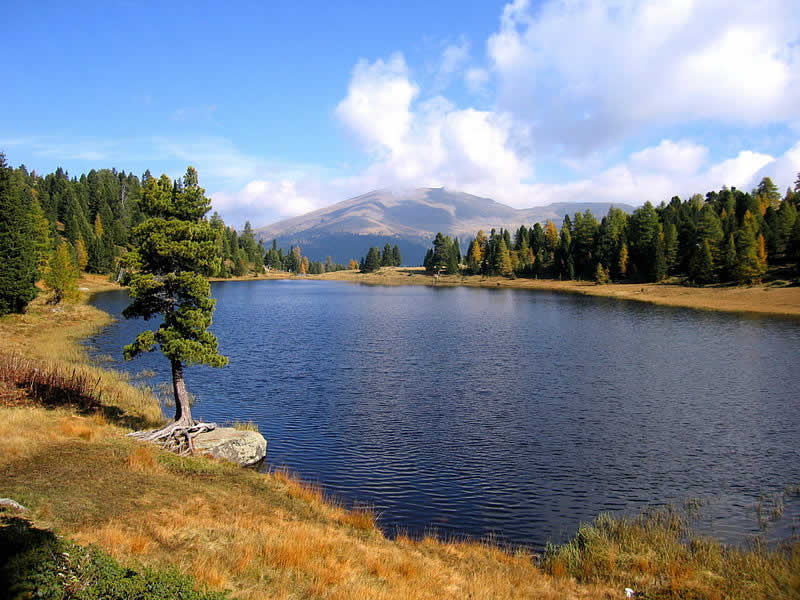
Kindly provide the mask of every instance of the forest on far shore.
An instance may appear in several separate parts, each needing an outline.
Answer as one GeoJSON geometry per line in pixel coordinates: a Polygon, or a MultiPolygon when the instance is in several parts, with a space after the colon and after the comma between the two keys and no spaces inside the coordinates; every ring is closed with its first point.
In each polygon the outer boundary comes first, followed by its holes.
{"type": "MultiPolygon", "coordinates": [[[[133,230],[146,219],[139,206],[143,188],[154,178],[148,169],[141,177],[114,169],[92,170],[76,178],[59,167],[55,172],[42,176],[22,165],[16,168],[9,166],[4,154],[0,153],[0,315],[20,311],[37,295],[36,281],[43,279],[47,287],[55,291],[55,300],[60,301],[67,280],[76,278],[78,272],[109,274],[122,279],[128,266],[126,259],[133,245],[133,230]]],[[[249,221],[241,233],[226,224],[216,211],[208,220],[215,232],[219,258],[209,276],[225,278],[263,272],[265,268],[312,274],[345,269],[328,258],[325,262],[310,261],[297,246],[284,251],[274,244],[266,250],[256,238],[249,221]]],[[[167,180],[177,191],[183,183],[167,180]]]]}
{"type": "Polygon", "coordinates": [[[660,282],[671,276],[680,276],[695,284],[707,284],[719,282],[758,283],[770,267],[792,277],[797,276],[800,259],[800,177],[799,173],[794,185],[782,195],[768,176],[750,193],[731,188],[708,192],[705,197],[697,194],[686,200],[675,197],[656,206],[649,201],[630,214],[614,207],[599,221],[588,209],[571,217],[566,215],[559,229],[553,221],[527,227],[523,225],[513,232],[504,229],[478,232],[469,242],[463,257],[459,239],[438,233],[423,262],[428,271],[451,274],[462,272],[471,274],[607,281],[660,282]]]}
{"type": "MultiPolygon", "coordinates": [[[[657,282],[676,275],[698,285],[719,282],[758,283],[768,271],[783,277],[797,277],[800,258],[800,175],[783,196],[771,179],[765,177],[751,193],[728,187],[684,200],[677,197],[656,206],[648,202],[630,214],[612,207],[599,221],[589,210],[565,217],[559,229],[553,221],[507,230],[478,231],[463,256],[459,239],[438,233],[423,263],[430,272],[612,281],[657,282]]],[[[112,169],[93,170],[76,178],[61,169],[43,176],[22,166],[13,169],[0,152],[0,314],[22,311],[38,292],[35,283],[41,279],[60,302],[67,281],[82,271],[111,275],[123,281],[135,230],[145,219],[139,204],[144,186],[156,181],[180,191],[181,180],[155,179],[148,170],[141,176],[112,169]]],[[[257,240],[249,221],[239,233],[214,212],[207,220],[215,233],[219,259],[207,275],[224,278],[272,269],[303,274],[319,274],[348,268],[368,271],[401,263],[398,247],[372,248],[360,264],[352,259],[347,266],[331,261],[310,261],[297,246],[284,251],[273,242],[267,249],[257,240]]]]}

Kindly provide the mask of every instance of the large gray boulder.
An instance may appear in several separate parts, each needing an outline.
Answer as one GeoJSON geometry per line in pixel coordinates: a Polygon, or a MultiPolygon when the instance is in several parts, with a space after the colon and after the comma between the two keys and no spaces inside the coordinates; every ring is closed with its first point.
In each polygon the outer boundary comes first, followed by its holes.
{"type": "Polygon", "coordinates": [[[243,466],[253,465],[261,461],[266,455],[267,441],[260,433],[253,431],[246,431],[223,427],[199,434],[192,440],[196,451],[200,454],[208,454],[214,457],[230,461],[243,466]]]}

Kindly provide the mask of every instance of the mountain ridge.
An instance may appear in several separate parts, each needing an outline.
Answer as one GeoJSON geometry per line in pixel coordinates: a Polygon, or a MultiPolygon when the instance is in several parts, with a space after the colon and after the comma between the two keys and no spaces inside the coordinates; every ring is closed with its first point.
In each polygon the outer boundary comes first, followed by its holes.
{"type": "Polygon", "coordinates": [[[551,219],[559,223],[565,215],[585,211],[588,207],[600,219],[612,205],[630,212],[634,207],[625,204],[599,203],[559,203],[523,209],[516,209],[490,199],[444,188],[417,188],[403,191],[387,189],[375,190],[308,213],[280,221],[254,230],[258,239],[268,242],[275,238],[281,247],[300,244],[304,253],[313,260],[320,260],[329,255],[339,263],[365,254],[370,245],[399,244],[406,265],[420,263],[433,237],[438,232],[463,238],[474,236],[479,229],[487,231],[500,228],[515,229],[524,224],[528,226],[551,219]],[[354,255],[361,241],[363,247],[354,255]]]}

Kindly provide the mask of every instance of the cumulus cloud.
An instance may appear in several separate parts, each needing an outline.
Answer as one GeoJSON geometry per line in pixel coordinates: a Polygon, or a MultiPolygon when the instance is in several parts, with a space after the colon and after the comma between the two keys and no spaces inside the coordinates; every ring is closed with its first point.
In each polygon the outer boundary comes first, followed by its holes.
{"type": "Polygon", "coordinates": [[[354,69],[347,96],[336,108],[336,115],[348,128],[357,137],[373,151],[383,148],[395,147],[405,139],[411,126],[412,116],[409,109],[411,102],[417,95],[419,91],[418,87],[409,80],[408,69],[402,54],[396,52],[387,62],[380,59],[371,64],[364,60],[359,61],[354,69]]]}
{"type": "Polygon", "coordinates": [[[249,182],[236,192],[217,192],[212,195],[212,204],[214,209],[222,214],[226,221],[240,228],[248,219],[254,227],[262,226],[277,219],[290,217],[309,212],[321,206],[319,196],[306,190],[298,189],[303,185],[291,179],[282,179],[273,181],[257,179],[249,182]]]}
{"type": "Polygon", "coordinates": [[[792,0],[767,0],[757,3],[678,0],[640,0],[547,2],[533,10],[527,0],[515,0],[504,8],[498,31],[486,42],[490,65],[498,84],[498,107],[535,124],[537,137],[585,153],[645,127],[701,120],[754,125],[797,119],[800,114],[800,52],[797,42],[800,14],[792,0]]]}
{"type": "Polygon", "coordinates": [[[472,108],[460,109],[443,97],[436,96],[423,102],[414,102],[419,88],[410,78],[403,55],[395,54],[389,61],[361,62],[356,66],[346,97],[337,107],[335,113],[342,123],[363,142],[375,161],[362,176],[365,182],[382,182],[380,186],[448,186],[466,190],[475,189],[491,189],[523,180],[531,174],[530,165],[513,146],[513,122],[507,115],[490,111],[480,111],[472,108]]]}
{"type": "Polygon", "coordinates": [[[765,0],[759,3],[732,3],[721,0],[549,0],[534,7],[526,0],[513,0],[502,9],[497,30],[486,42],[486,64],[471,64],[470,46],[465,39],[445,47],[424,85],[416,80],[402,53],[357,63],[334,116],[371,162],[362,172],[327,176],[273,174],[224,146],[212,152],[219,170],[231,169],[251,181],[235,192],[215,195],[215,203],[230,211],[262,215],[260,222],[291,216],[381,187],[444,186],[492,198],[519,208],[559,201],[655,202],[727,186],[749,189],[768,174],[781,186],[791,183],[800,167],[800,142],[778,157],[744,147],[721,157],[706,138],[691,138],[691,124],[701,124],[707,133],[720,124],[731,130],[800,123],[800,14],[789,0],[765,0]],[[454,79],[461,78],[468,90],[490,101],[489,111],[461,105],[442,95],[454,79]],[[577,174],[570,182],[548,183],[541,166],[549,161],[572,167],[577,174]],[[654,131],[667,132],[657,144],[638,148],[631,140],[652,138],[654,131]],[[674,126],[679,126],[684,136],[668,137],[674,126]]]}
{"type": "MultiPolygon", "coordinates": [[[[590,177],[562,184],[532,184],[530,189],[540,202],[600,201],[609,202],[622,202],[635,205],[650,201],[656,204],[677,195],[686,198],[696,193],[704,194],[712,190],[720,190],[723,186],[734,187],[748,191],[754,187],[762,177],[771,174],[775,165],[787,159],[792,151],[776,159],[769,155],[742,150],[734,157],[711,164],[707,161],[708,149],[702,146],[688,141],[663,140],[657,145],[632,154],[625,160],[597,173],[590,177]]],[[[796,157],[800,168],[800,144],[798,144],[796,157]]]]}

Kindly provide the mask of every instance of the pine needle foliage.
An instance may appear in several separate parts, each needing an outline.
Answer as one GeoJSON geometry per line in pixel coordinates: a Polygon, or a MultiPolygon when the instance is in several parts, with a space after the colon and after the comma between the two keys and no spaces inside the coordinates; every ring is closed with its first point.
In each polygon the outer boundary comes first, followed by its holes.
{"type": "Polygon", "coordinates": [[[172,183],[165,174],[159,179],[150,178],[143,187],[141,209],[148,218],[133,230],[133,237],[136,244],[135,259],[138,268],[130,283],[131,303],[123,313],[126,318],[150,318],[159,316],[164,319],[158,329],[145,331],[123,350],[127,360],[157,348],[171,361],[176,409],[175,421],[191,421],[189,398],[183,379],[183,366],[199,364],[222,368],[229,360],[219,353],[216,337],[207,329],[211,324],[215,301],[210,295],[210,284],[205,277],[219,268],[220,257],[217,248],[215,232],[205,217],[211,204],[198,182],[197,172],[189,166],[182,182],[172,183]]]}

